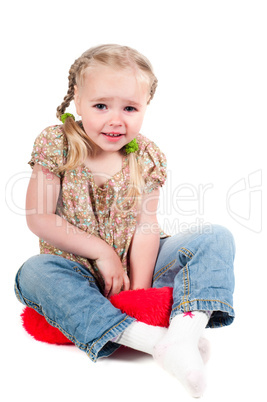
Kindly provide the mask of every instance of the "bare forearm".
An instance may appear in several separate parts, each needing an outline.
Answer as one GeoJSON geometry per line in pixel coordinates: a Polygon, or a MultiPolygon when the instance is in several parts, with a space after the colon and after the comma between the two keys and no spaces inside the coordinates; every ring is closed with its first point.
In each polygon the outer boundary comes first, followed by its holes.
{"type": "Polygon", "coordinates": [[[158,231],[151,231],[145,232],[140,230],[135,233],[131,246],[130,255],[130,288],[133,289],[150,288],[152,284],[152,279],[159,248],[160,237],[158,231]]]}
{"type": "Polygon", "coordinates": [[[47,242],[64,251],[85,257],[89,259],[98,259],[105,249],[111,248],[106,242],[101,239],[87,233],[70,224],[64,219],[54,214],[45,214],[37,217],[27,219],[30,230],[39,237],[47,242]]]}

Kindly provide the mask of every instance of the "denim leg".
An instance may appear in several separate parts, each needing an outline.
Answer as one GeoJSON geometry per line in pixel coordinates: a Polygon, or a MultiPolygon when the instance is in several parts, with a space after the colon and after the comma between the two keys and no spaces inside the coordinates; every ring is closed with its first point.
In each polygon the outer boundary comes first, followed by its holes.
{"type": "Polygon", "coordinates": [[[33,257],[26,261],[17,273],[15,285],[15,291],[18,298],[23,304],[33,308],[45,317],[50,324],[58,329],[79,348],[87,353],[91,360],[95,361],[100,357],[108,356],[120,346],[110,341],[128,327],[127,326],[135,320],[114,307],[101,293],[95,279],[86,268],[81,265],[58,256],[41,254],[33,257]]]}
{"type": "Polygon", "coordinates": [[[165,286],[173,287],[173,305],[170,320],[177,314],[194,310],[213,311],[208,327],[219,327],[231,324],[235,316],[233,307],[234,275],[233,264],[235,251],[235,247],[233,237],[227,229],[218,225],[200,227],[196,233],[180,233],[171,237],[161,240],[160,247],[153,277],[153,287],[159,288],[165,286]]]}

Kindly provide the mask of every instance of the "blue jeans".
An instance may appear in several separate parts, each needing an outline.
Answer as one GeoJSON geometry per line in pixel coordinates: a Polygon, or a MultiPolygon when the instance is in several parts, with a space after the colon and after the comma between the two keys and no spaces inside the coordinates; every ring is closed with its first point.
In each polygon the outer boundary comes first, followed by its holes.
{"type": "MultiPolygon", "coordinates": [[[[102,295],[95,279],[84,266],[58,256],[41,254],[33,257],[26,261],[19,270],[16,276],[15,287],[16,296],[24,304],[33,308],[45,317],[48,322],[59,329],[94,361],[101,357],[108,356],[120,346],[112,341],[134,321],[134,318],[122,313],[117,309],[102,295]]],[[[218,327],[231,324],[234,318],[233,301],[234,281],[233,264],[235,248],[232,235],[228,230],[220,226],[215,225],[200,229],[195,233],[182,233],[160,240],[160,246],[153,276],[153,287],[158,288],[166,286],[173,287],[173,306],[171,314],[171,319],[177,314],[193,310],[214,311],[207,327],[218,327]]]]}

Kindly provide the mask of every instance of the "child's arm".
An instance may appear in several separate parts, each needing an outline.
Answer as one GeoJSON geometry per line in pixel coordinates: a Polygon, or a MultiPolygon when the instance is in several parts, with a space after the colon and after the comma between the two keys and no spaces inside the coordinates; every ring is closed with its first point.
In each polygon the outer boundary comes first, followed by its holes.
{"type": "Polygon", "coordinates": [[[129,279],[123,269],[120,259],[113,249],[103,240],[87,233],[70,224],[64,219],[55,214],[60,188],[60,179],[48,170],[39,165],[35,165],[32,174],[27,192],[26,203],[27,224],[31,231],[39,237],[58,248],[65,251],[82,256],[89,259],[96,260],[96,263],[105,281],[105,296],[111,296],[114,294],[119,293],[122,287],[127,291],[129,288],[129,279]]]}
{"type": "Polygon", "coordinates": [[[158,252],[160,239],[158,222],[157,221],[157,209],[159,197],[159,188],[149,194],[145,194],[142,201],[141,212],[137,221],[137,225],[135,233],[132,240],[130,251],[130,289],[151,288],[153,273],[158,252]]]}

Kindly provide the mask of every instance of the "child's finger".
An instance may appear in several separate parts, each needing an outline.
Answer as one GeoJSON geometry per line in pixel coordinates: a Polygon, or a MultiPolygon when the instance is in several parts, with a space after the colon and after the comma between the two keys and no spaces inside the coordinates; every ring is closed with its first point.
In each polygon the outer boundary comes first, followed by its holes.
{"type": "Polygon", "coordinates": [[[110,293],[112,289],[112,282],[110,281],[105,280],[104,296],[108,298],[110,295],[110,293]]]}
{"type": "Polygon", "coordinates": [[[122,278],[113,278],[112,288],[110,292],[109,297],[110,297],[116,294],[120,293],[121,289],[122,289],[123,283],[122,278]]]}
{"type": "Polygon", "coordinates": [[[129,290],[130,288],[130,281],[128,276],[125,272],[123,279],[123,290],[129,290]]]}

